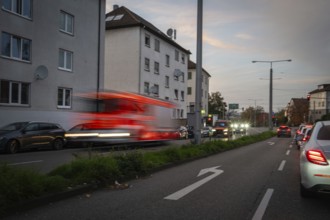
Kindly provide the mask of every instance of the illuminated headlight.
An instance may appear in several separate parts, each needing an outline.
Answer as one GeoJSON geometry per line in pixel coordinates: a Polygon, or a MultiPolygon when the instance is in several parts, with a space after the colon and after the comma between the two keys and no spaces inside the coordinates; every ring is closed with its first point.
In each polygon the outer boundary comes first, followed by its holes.
{"type": "Polygon", "coordinates": [[[238,124],[234,124],[234,127],[237,128],[238,128],[239,125],[238,124]]]}
{"type": "Polygon", "coordinates": [[[215,132],[217,130],[213,128],[212,131],[213,132],[215,132]]]}
{"type": "Polygon", "coordinates": [[[249,124],[245,124],[244,127],[247,128],[249,127],[249,124]]]}
{"type": "Polygon", "coordinates": [[[228,132],[228,129],[224,129],[224,132],[228,132]]]}

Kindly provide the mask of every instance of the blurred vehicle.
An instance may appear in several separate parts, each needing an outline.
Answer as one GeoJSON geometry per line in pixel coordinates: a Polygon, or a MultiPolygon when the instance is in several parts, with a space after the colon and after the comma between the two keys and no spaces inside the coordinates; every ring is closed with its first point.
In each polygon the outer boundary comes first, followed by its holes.
{"type": "Polygon", "coordinates": [[[213,135],[214,129],[212,127],[208,126],[207,126],[201,129],[201,137],[212,137],[213,135]]]}
{"type": "Polygon", "coordinates": [[[283,126],[285,125],[278,127],[277,132],[277,137],[283,137],[281,136],[287,137],[291,137],[291,128],[290,128],[287,126],[283,126]]]}
{"type": "Polygon", "coordinates": [[[214,131],[214,136],[221,137],[231,137],[233,133],[232,130],[232,128],[230,120],[217,120],[214,125],[215,133],[214,131]]]}
{"type": "Polygon", "coordinates": [[[0,151],[9,153],[13,154],[21,150],[29,149],[52,148],[55,150],[58,150],[63,148],[66,142],[64,137],[65,131],[60,125],[52,123],[46,122],[15,122],[17,123],[12,123],[0,128],[0,151]]]}
{"type": "Polygon", "coordinates": [[[304,145],[309,139],[311,134],[312,129],[313,128],[309,126],[305,126],[302,130],[300,134],[298,135],[297,140],[297,144],[296,142],[297,148],[297,149],[301,149],[304,145]]]}
{"type": "Polygon", "coordinates": [[[312,127],[312,125],[301,124],[296,131],[294,136],[294,140],[297,146],[298,142],[298,140],[297,140],[299,136],[302,132],[305,127],[312,127]]]}
{"type": "Polygon", "coordinates": [[[177,138],[184,139],[188,139],[188,129],[184,126],[180,126],[178,130],[179,136],[178,134],[179,137],[177,138]]]}
{"type": "Polygon", "coordinates": [[[232,125],[231,123],[232,132],[236,134],[246,134],[248,127],[249,129],[249,124],[247,123],[233,123],[232,125]]]}
{"type": "Polygon", "coordinates": [[[305,145],[301,152],[300,157],[300,172],[301,176],[300,189],[301,194],[303,197],[311,195],[316,192],[320,192],[329,193],[330,191],[330,131],[330,121],[320,121],[315,124],[309,140],[305,145]]]}
{"type": "Polygon", "coordinates": [[[174,120],[170,119],[175,105],[167,101],[162,100],[129,92],[110,91],[108,92],[90,93],[78,94],[79,98],[92,102],[97,102],[99,107],[99,111],[95,112],[77,113],[75,124],[79,124],[88,125],[88,129],[80,130],[77,127],[66,132],[65,136],[69,143],[78,142],[82,143],[103,144],[126,144],[140,142],[163,142],[179,138],[174,120]]]}

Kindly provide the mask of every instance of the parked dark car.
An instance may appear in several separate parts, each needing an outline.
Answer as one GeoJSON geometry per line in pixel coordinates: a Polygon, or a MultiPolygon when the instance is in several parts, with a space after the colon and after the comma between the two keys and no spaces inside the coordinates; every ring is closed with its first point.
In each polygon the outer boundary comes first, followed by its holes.
{"type": "Polygon", "coordinates": [[[5,126],[0,128],[0,151],[9,153],[13,154],[21,150],[30,149],[51,148],[55,150],[59,150],[63,148],[66,142],[64,137],[65,131],[60,125],[52,123],[46,122],[16,122],[5,126]]]}
{"type": "Polygon", "coordinates": [[[291,137],[291,128],[290,128],[287,126],[280,126],[277,130],[277,137],[285,136],[286,137],[291,137]]]}

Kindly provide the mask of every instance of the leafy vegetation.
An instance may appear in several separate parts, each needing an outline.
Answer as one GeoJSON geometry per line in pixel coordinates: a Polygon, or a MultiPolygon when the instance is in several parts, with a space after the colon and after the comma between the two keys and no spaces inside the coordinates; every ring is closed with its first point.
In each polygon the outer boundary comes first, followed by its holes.
{"type": "Polygon", "coordinates": [[[22,203],[49,194],[69,190],[73,187],[85,184],[95,183],[104,185],[107,184],[113,184],[117,181],[122,181],[145,175],[151,172],[169,165],[180,163],[207,156],[267,139],[275,135],[274,132],[265,132],[260,134],[252,136],[245,136],[236,140],[223,141],[219,140],[206,142],[199,145],[187,144],[180,147],[171,147],[155,152],[148,152],[136,151],[120,155],[100,156],[94,156],[91,158],[79,158],[69,163],[58,167],[48,174],[41,174],[35,171],[26,169],[20,169],[4,164],[0,164],[0,217],[5,211],[22,203]]]}

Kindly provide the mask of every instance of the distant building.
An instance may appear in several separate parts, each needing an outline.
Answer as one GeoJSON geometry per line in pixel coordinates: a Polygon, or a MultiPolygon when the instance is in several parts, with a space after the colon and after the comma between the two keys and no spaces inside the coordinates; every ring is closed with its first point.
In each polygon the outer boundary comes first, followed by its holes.
{"type": "Polygon", "coordinates": [[[285,114],[288,120],[288,123],[292,126],[297,126],[302,123],[306,123],[308,120],[308,100],[305,98],[292,98],[288,104],[286,110],[286,114],[285,114]]]}
{"type": "Polygon", "coordinates": [[[330,84],[321,84],[320,86],[319,84],[317,89],[310,92],[309,93],[309,120],[310,122],[314,122],[317,120],[321,119],[322,116],[330,113],[330,84]]]}
{"type": "MultiPolygon", "coordinates": [[[[190,113],[194,113],[194,107],[196,103],[196,96],[195,98],[196,90],[195,92],[197,76],[196,75],[196,65],[193,61],[189,60],[188,69],[188,76],[187,80],[188,84],[187,91],[187,102],[188,112],[190,113]]],[[[202,69],[202,74],[201,79],[200,79],[202,83],[201,100],[201,117],[207,117],[208,115],[208,105],[209,85],[209,80],[211,76],[203,67],[202,69]]]]}
{"type": "Polygon", "coordinates": [[[63,1],[43,0],[21,0],[17,1],[3,0],[1,4],[0,15],[0,53],[0,126],[14,121],[41,120],[57,122],[67,128],[72,125],[69,120],[72,112],[89,108],[74,98],[74,94],[81,91],[97,91],[102,83],[104,60],[105,0],[82,0],[78,1],[70,0],[63,1]]]}
{"type": "MultiPolygon", "coordinates": [[[[174,102],[177,106],[172,115],[172,119],[186,119],[186,110],[187,70],[190,52],[174,41],[171,36],[166,35],[153,25],[138,15],[123,6],[121,8],[114,4],[114,9],[106,15],[105,52],[105,75],[104,88],[107,89],[133,92],[174,102]]],[[[167,33],[173,33],[172,29],[167,33]]]]}

